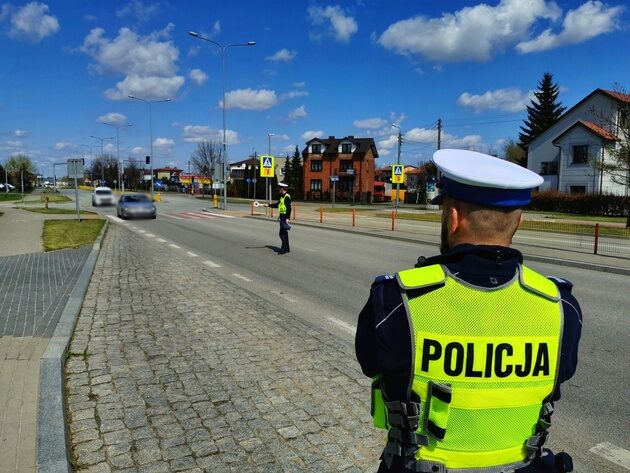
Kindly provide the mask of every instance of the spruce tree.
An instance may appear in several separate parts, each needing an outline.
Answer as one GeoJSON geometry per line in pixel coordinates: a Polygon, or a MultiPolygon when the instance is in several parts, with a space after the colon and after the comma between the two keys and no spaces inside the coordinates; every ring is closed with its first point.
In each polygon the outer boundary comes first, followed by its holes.
{"type": "Polygon", "coordinates": [[[519,127],[522,131],[519,135],[519,146],[525,150],[530,142],[554,124],[564,112],[567,109],[557,102],[559,91],[559,86],[553,83],[553,75],[547,71],[538,85],[538,90],[534,93],[535,97],[527,107],[528,118],[524,120],[524,126],[519,127]]]}
{"type": "MultiPolygon", "coordinates": [[[[296,144],[294,153],[290,161],[290,166],[292,178],[292,184],[296,199],[303,199],[303,166],[300,153],[296,144]]],[[[287,163],[289,160],[287,158],[287,163]]]]}

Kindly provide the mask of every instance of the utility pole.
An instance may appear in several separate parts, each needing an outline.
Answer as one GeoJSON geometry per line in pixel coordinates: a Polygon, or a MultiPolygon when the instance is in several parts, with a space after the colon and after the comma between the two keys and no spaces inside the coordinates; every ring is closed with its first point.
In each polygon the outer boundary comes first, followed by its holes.
{"type": "Polygon", "coordinates": [[[439,151],[441,148],[441,140],[442,124],[442,120],[440,119],[438,119],[437,124],[438,135],[437,148],[439,151]]]}
{"type": "MultiPolygon", "coordinates": [[[[398,137],[397,142],[398,140],[397,161],[397,165],[400,165],[401,152],[402,136],[401,128],[397,125],[392,125],[392,126],[398,129],[398,137]]],[[[395,209],[397,213],[399,200],[400,183],[397,183],[396,190],[395,209]]],[[[393,178],[393,173],[392,176],[393,178]]]]}

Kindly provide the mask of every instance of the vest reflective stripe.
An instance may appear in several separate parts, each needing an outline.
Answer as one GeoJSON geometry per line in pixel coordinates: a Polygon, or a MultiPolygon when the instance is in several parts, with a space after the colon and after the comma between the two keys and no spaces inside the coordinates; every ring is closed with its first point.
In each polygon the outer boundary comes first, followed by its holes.
{"type": "Polygon", "coordinates": [[[284,202],[285,197],[289,197],[290,200],[290,196],[287,192],[286,194],[280,197],[279,200],[278,208],[279,214],[286,214],[287,210],[286,206],[284,202]]]}
{"type": "Polygon", "coordinates": [[[400,272],[397,276],[402,292],[413,336],[413,377],[411,389],[421,398],[421,418],[417,432],[429,437],[429,445],[418,450],[416,459],[444,464],[448,469],[493,467],[526,461],[528,455],[526,442],[535,434],[544,401],[553,393],[559,364],[562,329],[562,312],[558,289],[552,281],[525,267],[520,266],[517,277],[501,287],[489,289],[471,286],[453,277],[442,266],[435,265],[400,272]],[[436,392],[430,397],[430,382],[445,387],[439,398],[433,402],[436,392]],[[413,289],[437,287],[415,298],[413,289]],[[450,387],[450,397],[444,394],[450,387]]]}

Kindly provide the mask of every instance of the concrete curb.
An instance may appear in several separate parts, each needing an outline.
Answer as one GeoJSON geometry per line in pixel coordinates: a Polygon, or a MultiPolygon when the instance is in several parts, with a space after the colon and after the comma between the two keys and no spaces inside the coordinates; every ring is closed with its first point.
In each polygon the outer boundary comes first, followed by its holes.
{"type": "MultiPolygon", "coordinates": [[[[592,263],[548,257],[544,256],[529,254],[523,250],[523,256],[528,260],[552,264],[557,264],[565,266],[623,275],[630,275],[630,269],[613,266],[606,266],[592,263]]],[[[411,243],[430,244],[434,245],[437,242],[426,240],[401,237],[393,235],[386,235],[376,234],[359,230],[353,230],[319,224],[306,223],[292,220],[291,225],[305,226],[312,228],[326,229],[344,233],[348,233],[383,239],[387,239],[411,243]]],[[[246,218],[259,219],[261,218],[270,221],[275,221],[263,216],[255,216],[247,215],[246,218]]]]}
{"type": "Polygon", "coordinates": [[[65,359],[68,346],[100,251],[100,245],[108,227],[108,219],[96,240],[72,291],[51,339],[41,359],[40,368],[37,425],[37,473],[69,473],[73,471],[70,460],[71,456],[65,405],[65,359]]]}

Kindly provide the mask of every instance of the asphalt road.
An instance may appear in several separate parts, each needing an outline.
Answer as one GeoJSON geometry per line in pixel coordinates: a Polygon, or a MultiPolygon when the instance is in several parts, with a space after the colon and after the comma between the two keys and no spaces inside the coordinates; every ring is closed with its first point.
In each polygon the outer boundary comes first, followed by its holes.
{"type": "MultiPolygon", "coordinates": [[[[295,225],[290,232],[291,254],[279,256],[276,252],[280,245],[277,224],[267,220],[247,218],[193,218],[194,213],[210,205],[210,201],[201,202],[184,196],[171,196],[159,205],[157,221],[129,221],[131,228],[164,244],[164,265],[172,258],[187,258],[191,260],[191,278],[200,262],[240,286],[259,295],[312,324],[325,328],[333,335],[352,344],[358,313],[367,299],[371,282],[375,276],[413,266],[418,256],[436,254],[437,247],[295,225]]],[[[563,386],[563,399],[557,405],[550,443],[553,448],[570,452],[573,456],[579,472],[621,473],[630,471],[630,415],[629,380],[630,354],[628,350],[630,293],[626,276],[531,261],[531,267],[545,274],[569,279],[575,284],[574,292],[582,306],[585,324],[580,349],[580,361],[577,375],[563,386]]],[[[115,209],[97,209],[106,215],[115,216],[115,209]]],[[[89,208],[89,192],[80,197],[89,208]]],[[[246,207],[233,204],[231,210],[246,207]]]]}

